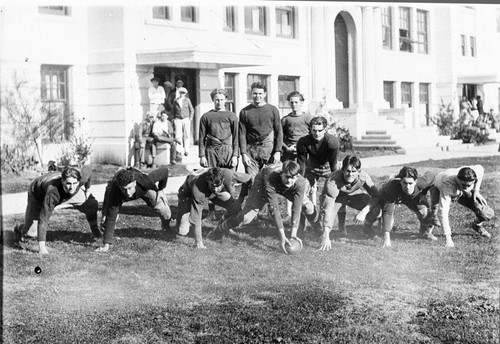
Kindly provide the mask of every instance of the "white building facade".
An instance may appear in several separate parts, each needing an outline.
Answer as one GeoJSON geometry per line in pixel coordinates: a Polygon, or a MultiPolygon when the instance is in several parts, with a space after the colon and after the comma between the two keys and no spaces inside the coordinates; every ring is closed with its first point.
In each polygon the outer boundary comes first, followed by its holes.
{"type": "MultiPolygon", "coordinates": [[[[268,86],[268,102],[278,107],[283,114],[288,113],[286,94],[295,89],[303,93],[310,112],[316,113],[320,103],[334,115],[334,119],[349,128],[353,136],[359,139],[367,130],[389,118],[399,121],[408,129],[430,126],[427,115],[436,113],[440,100],[451,104],[458,110],[459,97],[482,95],[486,110],[500,111],[500,6],[398,3],[305,3],[256,2],[243,5],[157,6],[128,5],[124,6],[4,6],[1,13],[0,36],[2,50],[0,56],[1,88],[6,89],[12,86],[14,73],[25,80],[34,91],[39,90],[41,102],[62,109],[66,127],[60,139],[69,138],[71,122],[85,118],[95,139],[92,163],[133,164],[133,132],[149,109],[148,90],[152,76],[175,83],[175,77],[182,77],[196,111],[192,132],[196,142],[199,117],[213,106],[209,94],[213,88],[221,87],[231,91],[227,107],[237,113],[250,102],[249,85],[255,81],[262,81],[268,86]]],[[[8,133],[3,132],[2,140],[7,143],[8,133]]],[[[2,107],[2,123],[6,116],[2,107]]]]}

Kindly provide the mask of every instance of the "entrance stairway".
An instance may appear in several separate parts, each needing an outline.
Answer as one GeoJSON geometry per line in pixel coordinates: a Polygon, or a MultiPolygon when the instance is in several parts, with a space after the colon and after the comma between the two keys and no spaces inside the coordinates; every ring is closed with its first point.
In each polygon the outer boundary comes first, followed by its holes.
{"type": "Polygon", "coordinates": [[[362,135],[361,140],[353,140],[353,145],[354,149],[360,150],[381,149],[392,150],[399,154],[405,154],[410,151],[441,150],[449,150],[453,147],[461,144],[460,140],[452,140],[447,136],[440,136],[434,127],[404,128],[403,124],[395,122],[394,120],[387,119],[383,116],[378,116],[376,121],[370,121],[367,125],[366,135],[362,135]]]}

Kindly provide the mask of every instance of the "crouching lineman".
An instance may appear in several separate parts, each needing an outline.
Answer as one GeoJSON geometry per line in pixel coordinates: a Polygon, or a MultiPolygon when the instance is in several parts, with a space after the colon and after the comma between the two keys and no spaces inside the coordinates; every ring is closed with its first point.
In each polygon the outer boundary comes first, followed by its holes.
{"type": "Polygon", "coordinates": [[[494,212],[492,208],[488,206],[486,200],[480,193],[480,188],[485,169],[480,165],[475,165],[445,170],[437,175],[434,187],[431,191],[432,212],[439,218],[446,240],[446,246],[450,248],[454,246],[451,236],[451,229],[449,221],[449,211],[451,202],[455,201],[473,211],[476,215],[476,219],[472,224],[472,228],[482,236],[488,238],[492,236],[484,229],[483,224],[494,216],[494,212]],[[438,215],[438,208],[441,210],[438,215]]]}
{"type": "Polygon", "coordinates": [[[419,177],[417,170],[411,167],[403,167],[395,178],[389,180],[379,188],[378,196],[372,198],[370,205],[370,210],[366,217],[365,226],[365,230],[369,232],[373,231],[372,226],[382,210],[382,218],[384,234],[384,247],[391,247],[390,233],[392,229],[393,223],[394,212],[396,204],[404,204],[417,215],[420,225],[420,233],[422,237],[432,240],[438,240],[432,233],[433,228],[438,224],[437,220],[430,209],[430,205],[426,196],[429,189],[433,187],[436,176],[435,172],[429,171],[419,177]]]}
{"type": "Polygon", "coordinates": [[[320,249],[322,251],[329,251],[331,248],[330,232],[333,226],[335,217],[338,213],[338,227],[341,235],[346,236],[347,234],[345,225],[346,221],[346,205],[359,211],[354,220],[356,224],[364,224],[365,217],[369,210],[370,199],[377,195],[377,190],[370,176],[365,172],[361,170],[361,162],[358,157],[347,155],[343,160],[341,169],[331,173],[324,186],[323,192],[320,198],[322,206],[323,231],[322,242],[320,249]]]}
{"type": "Polygon", "coordinates": [[[212,168],[207,168],[195,171],[188,175],[183,185],[179,188],[178,197],[178,206],[176,226],[176,232],[180,235],[187,235],[191,229],[194,229],[195,241],[196,248],[206,248],[202,241],[202,230],[201,226],[203,205],[207,200],[214,204],[226,209],[223,219],[226,219],[229,215],[238,213],[241,209],[240,205],[243,201],[251,184],[251,176],[246,174],[240,173],[229,169],[216,167],[212,168]],[[235,194],[234,183],[242,183],[242,187],[239,198],[237,200],[232,196],[235,194]]]}
{"type": "Polygon", "coordinates": [[[26,241],[28,232],[34,221],[38,219],[38,232],[37,236],[40,254],[47,254],[49,253],[46,247],[46,234],[49,220],[56,206],[64,204],[70,205],[84,213],[86,217],[94,237],[100,237],[101,233],[98,227],[97,220],[98,202],[88,190],[90,186],[90,179],[91,173],[85,169],[82,173],[78,169],[71,167],[66,167],[60,172],[53,172],[45,174],[33,180],[29,187],[28,194],[28,199],[24,224],[18,225],[14,229],[17,241],[26,241]]]}
{"type": "Polygon", "coordinates": [[[103,246],[96,249],[96,252],[107,252],[114,241],[114,233],[119,210],[123,203],[128,201],[140,199],[144,200],[149,207],[153,208],[160,217],[163,230],[168,230],[171,217],[171,213],[166,196],[163,191],[167,184],[168,176],[168,168],[164,167],[158,168],[147,175],[136,168],[128,167],[119,170],[107,184],[104,197],[102,213],[102,229],[104,233],[103,246]]]}
{"type": "Polygon", "coordinates": [[[287,161],[282,164],[269,165],[263,168],[257,175],[251,188],[244,207],[241,211],[228,217],[206,236],[207,238],[215,240],[220,238],[231,229],[239,225],[245,225],[250,223],[257,215],[260,210],[268,203],[270,204],[269,210],[277,227],[279,234],[281,247],[286,254],[285,244],[290,245],[290,242],[286,237],[277,196],[280,195],[292,202],[291,238],[296,239],[302,246],[302,241],[297,236],[300,221],[301,209],[310,223],[317,223],[317,213],[313,204],[305,194],[307,190],[308,184],[305,178],[300,175],[300,167],[298,163],[293,161],[287,161]]]}

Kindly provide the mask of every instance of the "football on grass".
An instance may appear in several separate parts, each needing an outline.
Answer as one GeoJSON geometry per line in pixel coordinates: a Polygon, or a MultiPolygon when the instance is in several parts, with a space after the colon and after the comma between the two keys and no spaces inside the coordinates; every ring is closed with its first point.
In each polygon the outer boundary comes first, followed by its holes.
{"type": "Polygon", "coordinates": [[[288,254],[293,255],[298,254],[302,249],[302,247],[299,241],[292,238],[292,239],[289,240],[290,244],[285,244],[285,248],[288,254]]]}

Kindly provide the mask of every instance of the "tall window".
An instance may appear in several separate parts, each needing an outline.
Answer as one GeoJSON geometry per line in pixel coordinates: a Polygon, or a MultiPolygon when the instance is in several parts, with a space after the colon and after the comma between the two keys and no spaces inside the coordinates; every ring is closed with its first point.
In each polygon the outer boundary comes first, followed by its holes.
{"type": "Polygon", "coordinates": [[[282,115],[286,115],[290,108],[287,99],[288,94],[293,91],[299,90],[299,77],[291,76],[281,76],[281,74],[278,78],[278,95],[279,97],[278,106],[282,115]]]}
{"type": "Polygon", "coordinates": [[[276,8],[276,32],[277,36],[282,37],[295,38],[296,34],[295,9],[293,6],[282,6],[276,8]]]}
{"type": "Polygon", "coordinates": [[[475,57],[477,52],[476,51],[476,38],[471,36],[470,39],[470,55],[471,57],[475,57]]]}
{"type": "Polygon", "coordinates": [[[401,85],[401,101],[402,105],[406,105],[411,108],[412,106],[412,84],[408,82],[402,82],[401,85]]]}
{"type": "Polygon", "coordinates": [[[394,82],[390,81],[384,81],[383,86],[384,96],[384,100],[385,100],[390,104],[390,108],[394,108],[394,82]]]}
{"type": "Polygon", "coordinates": [[[462,56],[466,56],[466,37],[465,35],[461,35],[461,50],[462,56]]]}
{"type": "Polygon", "coordinates": [[[417,10],[417,30],[418,52],[421,53],[428,53],[428,41],[427,34],[428,12],[426,11],[421,10],[417,10]]]}
{"type": "Polygon", "coordinates": [[[170,14],[171,16],[169,7],[165,6],[155,6],[157,7],[153,7],[153,18],[156,19],[164,19],[169,20],[171,19],[170,14]]]}
{"type": "Polygon", "coordinates": [[[266,8],[262,6],[245,6],[245,29],[246,33],[266,35],[266,8]]]}
{"type": "Polygon", "coordinates": [[[38,7],[39,13],[52,14],[58,15],[69,16],[70,14],[70,8],[66,6],[40,6],[38,7]]]}
{"type": "Polygon", "coordinates": [[[391,16],[392,12],[390,7],[382,7],[381,10],[382,28],[382,32],[383,48],[386,49],[391,49],[392,47],[392,21],[391,16]]]}
{"type": "Polygon", "coordinates": [[[412,50],[411,39],[410,10],[410,9],[406,7],[400,7],[399,10],[399,15],[400,13],[399,20],[400,18],[399,33],[400,51],[404,51],[411,52],[412,50]]]}
{"type": "Polygon", "coordinates": [[[235,6],[227,6],[225,7],[224,8],[224,30],[234,32],[236,31],[236,10],[235,6]]]}
{"type": "Polygon", "coordinates": [[[186,22],[190,22],[194,23],[197,22],[198,19],[197,18],[196,7],[192,6],[182,6],[181,9],[181,21],[186,22]]]}
{"type": "Polygon", "coordinates": [[[423,118],[427,126],[431,124],[430,121],[428,114],[429,116],[429,84],[427,83],[420,83],[419,86],[419,95],[420,111],[421,115],[425,115],[425,119],[423,118]]]}
{"type": "Polygon", "coordinates": [[[67,82],[68,78],[67,72],[68,68],[65,66],[41,65],[41,98],[45,117],[44,120],[47,124],[49,133],[49,140],[53,142],[68,139],[71,133],[71,120],[68,115],[68,86],[67,82]]]}
{"type": "MultiPolygon", "coordinates": [[[[267,82],[268,76],[266,75],[252,74],[248,74],[247,79],[247,100],[249,104],[253,101],[252,94],[251,85],[256,82],[259,82],[263,84],[268,88],[268,84],[267,82]]],[[[269,88],[268,91],[269,93],[269,88]]]]}
{"type": "Polygon", "coordinates": [[[236,113],[235,109],[236,109],[235,99],[234,95],[236,91],[235,90],[235,80],[236,74],[229,73],[225,73],[224,78],[224,87],[227,93],[227,97],[225,105],[227,111],[232,111],[230,112],[236,113]]]}

